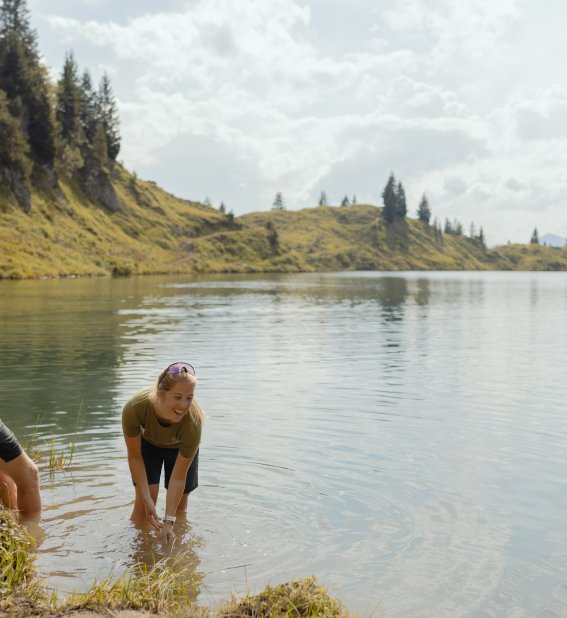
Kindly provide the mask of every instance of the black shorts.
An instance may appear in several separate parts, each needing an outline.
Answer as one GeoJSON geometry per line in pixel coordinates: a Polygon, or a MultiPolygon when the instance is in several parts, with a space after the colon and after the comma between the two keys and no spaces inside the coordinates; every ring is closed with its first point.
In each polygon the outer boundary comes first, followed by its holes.
{"type": "MultiPolygon", "coordinates": [[[[171,475],[179,450],[175,448],[157,447],[141,437],[141,450],[142,456],[145,466],[148,484],[159,484],[160,480],[162,467],[164,468],[165,476],[165,488],[167,489],[171,475]]],[[[187,473],[184,494],[192,493],[198,486],[198,458],[199,452],[198,449],[187,473]]]]}
{"type": "Polygon", "coordinates": [[[0,420],[0,458],[7,463],[22,454],[22,450],[15,436],[11,430],[0,420]]]}

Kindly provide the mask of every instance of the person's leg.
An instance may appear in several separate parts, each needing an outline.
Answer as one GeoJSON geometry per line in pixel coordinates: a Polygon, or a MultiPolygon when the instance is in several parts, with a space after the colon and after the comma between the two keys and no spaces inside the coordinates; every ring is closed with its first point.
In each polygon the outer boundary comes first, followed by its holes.
{"type": "MultiPolygon", "coordinates": [[[[159,491],[159,484],[163,462],[163,458],[160,448],[153,445],[142,438],[141,449],[149,487],[150,495],[154,503],[157,503],[159,491]]],[[[143,501],[136,491],[136,496],[131,518],[134,522],[139,523],[145,520],[145,510],[143,501]]]]}
{"type": "Polygon", "coordinates": [[[0,501],[3,506],[7,508],[17,508],[17,488],[12,478],[0,471],[0,501]]]}
{"type": "Polygon", "coordinates": [[[20,456],[23,451],[14,434],[0,419],[0,501],[3,506],[10,508],[17,509],[17,486],[7,471],[3,471],[3,465],[20,456]]]}
{"type": "Polygon", "coordinates": [[[29,517],[34,516],[41,512],[41,505],[39,472],[37,467],[23,450],[21,454],[7,462],[0,459],[0,471],[12,479],[17,489],[16,497],[12,504],[13,508],[17,508],[24,517],[29,517]]]}
{"type": "MultiPolygon", "coordinates": [[[[139,496],[137,491],[134,505],[133,510],[131,516],[131,520],[137,523],[142,523],[145,519],[145,511],[144,504],[141,498],[139,496]]],[[[154,484],[149,484],[150,495],[155,505],[157,501],[159,490],[159,482],[154,484]]]]}
{"type": "MultiPolygon", "coordinates": [[[[184,493],[177,508],[176,514],[186,513],[189,494],[198,487],[198,464],[199,452],[198,450],[188,470],[186,478],[184,493]]],[[[164,461],[165,483],[166,490],[167,489],[172,471],[174,466],[178,451],[177,449],[170,449],[171,453],[164,461]]]]}
{"type": "Polygon", "coordinates": [[[179,503],[176,514],[186,513],[187,509],[187,505],[189,496],[189,493],[184,493],[179,503]]]}

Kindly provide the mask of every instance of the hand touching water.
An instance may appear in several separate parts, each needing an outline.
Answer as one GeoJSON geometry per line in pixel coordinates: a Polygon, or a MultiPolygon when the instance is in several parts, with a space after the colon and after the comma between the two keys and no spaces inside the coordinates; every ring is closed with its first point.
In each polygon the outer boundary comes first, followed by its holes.
{"type": "Polygon", "coordinates": [[[163,543],[168,544],[174,539],[173,524],[171,521],[165,521],[162,525],[161,531],[160,532],[160,536],[163,543]]]}
{"type": "Polygon", "coordinates": [[[162,529],[163,524],[157,513],[155,505],[151,499],[149,501],[145,501],[144,504],[145,517],[147,521],[149,521],[156,530],[159,531],[162,529]]]}

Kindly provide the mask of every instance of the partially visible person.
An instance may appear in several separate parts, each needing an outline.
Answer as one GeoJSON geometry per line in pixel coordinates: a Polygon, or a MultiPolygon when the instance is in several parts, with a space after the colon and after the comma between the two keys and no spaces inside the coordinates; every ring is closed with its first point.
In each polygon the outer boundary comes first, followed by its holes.
{"type": "Polygon", "coordinates": [[[38,516],[41,512],[40,482],[38,468],[28,455],[23,450],[12,431],[0,420],[0,493],[2,504],[6,507],[18,510],[24,519],[33,518],[38,516]]]}
{"type": "Polygon", "coordinates": [[[197,383],[194,369],[189,363],[179,362],[166,367],[160,374],[154,386],[145,388],[134,394],[124,407],[122,417],[122,426],[128,454],[128,462],[135,489],[135,501],[131,519],[138,524],[147,519],[159,532],[164,543],[173,540],[173,525],[178,514],[186,511],[189,494],[198,487],[198,452],[204,415],[194,396],[197,383]],[[162,467],[164,469],[166,496],[165,514],[163,520],[157,515],[156,506],[162,467]]]}

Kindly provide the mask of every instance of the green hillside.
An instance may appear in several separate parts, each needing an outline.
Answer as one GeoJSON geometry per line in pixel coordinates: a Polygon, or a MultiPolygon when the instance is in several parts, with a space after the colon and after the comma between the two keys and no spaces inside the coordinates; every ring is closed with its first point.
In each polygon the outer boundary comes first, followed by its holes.
{"type": "Polygon", "coordinates": [[[442,234],[439,225],[429,226],[431,211],[424,195],[419,207],[419,220],[408,219],[404,187],[391,176],[384,191],[384,208],[368,205],[310,208],[299,211],[276,210],[235,217],[203,204],[179,199],[163,191],[154,183],[140,180],[123,168],[117,159],[121,145],[118,111],[108,73],[103,75],[97,90],[87,68],[81,72],[72,52],[67,53],[59,79],[54,83],[44,66],[25,0],[0,3],[0,278],[22,278],[91,275],[199,272],[289,272],[322,270],[501,269],[567,270],[567,249],[514,245],[487,251],[482,231],[475,239],[463,236],[461,223],[447,224],[442,234]]]}
{"type": "Polygon", "coordinates": [[[488,250],[476,239],[436,232],[432,227],[413,219],[397,219],[390,225],[383,220],[382,209],[371,205],[340,207],[322,206],[295,211],[274,211],[253,213],[235,218],[206,205],[176,198],[153,183],[137,179],[118,164],[114,164],[111,180],[118,199],[118,209],[112,212],[88,198],[76,182],[60,179],[61,193],[33,191],[30,212],[24,212],[7,190],[0,194],[0,278],[26,278],[85,275],[209,272],[287,272],[329,270],[451,270],[474,269],[567,270],[567,249],[557,249],[536,245],[511,245],[488,250]]]}

